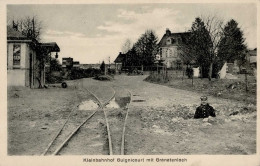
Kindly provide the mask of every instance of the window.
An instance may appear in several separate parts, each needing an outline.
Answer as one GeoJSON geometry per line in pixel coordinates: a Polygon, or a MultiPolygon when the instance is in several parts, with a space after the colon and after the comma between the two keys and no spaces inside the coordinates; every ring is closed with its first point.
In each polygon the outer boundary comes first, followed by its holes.
{"type": "Polygon", "coordinates": [[[166,43],[167,45],[176,44],[176,39],[172,38],[167,38],[166,43]]]}
{"type": "Polygon", "coordinates": [[[13,46],[13,63],[14,67],[20,67],[21,61],[21,45],[15,44],[13,46]]]}
{"type": "Polygon", "coordinates": [[[167,45],[170,45],[171,43],[171,38],[168,38],[166,42],[167,45]]]}
{"type": "Polygon", "coordinates": [[[173,37],[171,40],[172,45],[173,44],[177,43],[176,42],[176,41],[173,37]]]}
{"type": "Polygon", "coordinates": [[[172,57],[172,50],[170,48],[168,52],[168,57],[172,57]]]}

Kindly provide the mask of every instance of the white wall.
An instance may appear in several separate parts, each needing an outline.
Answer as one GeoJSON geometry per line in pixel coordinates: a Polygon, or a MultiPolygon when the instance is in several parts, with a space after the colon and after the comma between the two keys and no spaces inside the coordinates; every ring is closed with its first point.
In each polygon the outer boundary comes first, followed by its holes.
{"type": "MultiPolygon", "coordinates": [[[[39,62],[37,62],[36,57],[36,51],[31,48],[29,43],[18,43],[21,44],[21,55],[20,68],[14,68],[13,65],[13,45],[16,43],[8,43],[7,54],[8,54],[7,58],[8,62],[8,67],[7,65],[8,73],[7,71],[8,77],[8,86],[25,86],[29,87],[31,82],[31,87],[33,88],[37,88],[39,87],[39,83],[36,77],[39,77],[39,68],[38,66],[39,62]],[[30,79],[30,54],[32,54],[32,71],[31,80],[30,79]]],[[[41,75],[42,75],[41,79],[41,83],[43,86],[45,80],[44,76],[44,72],[42,71],[41,75]]]]}
{"type": "Polygon", "coordinates": [[[26,65],[27,61],[26,56],[27,48],[27,44],[25,43],[16,43],[22,45],[21,46],[21,53],[20,68],[13,68],[13,46],[15,43],[8,43],[7,54],[8,52],[8,56],[7,58],[8,62],[7,71],[7,75],[8,79],[7,80],[8,86],[29,86],[28,81],[26,81],[26,77],[28,68],[26,65]]]}
{"type": "Polygon", "coordinates": [[[7,70],[7,85],[10,86],[25,86],[25,70],[18,70],[20,69],[16,70],[16,69],[14,70],[7,70]]]}
{"type": "Polygon", "coordinates": [[[167,68],[174,67],[175,63],[174,63],[178,58],[179,60],[177,46],[170,46],[168,47],[163,47],[162,50],[162,59],[165,60],[164,63],[167,67],[167,68]]]}
{"type": "Polygon", "coordinates": [[[226,77],[227,67],[227,63],[225,62],[222,68],[219,72],[219,75],[220,79],[224,79],[226,77]]]}

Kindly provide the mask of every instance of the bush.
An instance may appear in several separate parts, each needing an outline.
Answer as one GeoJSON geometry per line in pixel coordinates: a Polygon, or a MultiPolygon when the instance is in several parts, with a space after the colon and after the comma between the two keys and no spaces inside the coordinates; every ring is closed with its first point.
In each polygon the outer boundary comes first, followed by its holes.
{"type": "Polygon", "coordinates": [[[86,69],[74,68],[76,69],[72,69],[68,75],[68,78],[66,79],[70,79],[72,80],[76,79],[85,78],[94,77],[96,75],[101,74],[101,70],[99,69],[90,68],[86,69]]]}
{"type": "Polygon", "coordinates": [[[170,80],[169,79],[168,77],[165,77],[161,74],[152,74],[152,72],[149,76],[144,79],[144,81],[153,82],[162,83],[166,83],[170,80]]]}
{"type": "Polygon", "coordinates": [[[111,74],[109,75],[113,74],[113,75],[117,72],[115,71],[117,70],[108,68],[108,74],[111,74]]]}
{"type": "Polygon", "coordinates": [[[63,79],[61,76],[57,76],[52,74],[48,72],[47,74],[46,72],[46,83],[49,84],[60,83],[64,80],[63,79]]]}

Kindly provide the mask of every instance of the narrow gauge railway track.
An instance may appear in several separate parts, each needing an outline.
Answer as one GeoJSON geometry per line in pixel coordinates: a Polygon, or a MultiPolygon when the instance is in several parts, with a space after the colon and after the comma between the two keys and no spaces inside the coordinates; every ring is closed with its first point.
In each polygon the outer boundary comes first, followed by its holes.
{"type": "MultiPolygon", "coordinates": [[[[130,97],[129,103],[128,102],[125,108],[124,107],[125,117],[123,118],[123,122],[119,131],[114,131],[115,128],[119,128],[117,127],[111,127],[110,123],[116,123],[112,120],[114,119],[109,119],[109,112],[114,110],[116,109],[109,109],[105,108],[114,97],[115,99],[115,96],[116,92],[111,99],[101,105],[101,109],[103,110],[105,118],[107,130],[108,144],[109,151],[109,155],[124,155],[125,153],[125,137],[126,127],[129,109],[129,105],[131,103],[132,95],[130,91],[120,86],[114,85],[113,84],[114,89],[113,87],[114,91],[116,86],[117,87],[124,89],[128,94],[129,99],[130,97]],[[120,140],[120,144],[121,145],[117,146],[118,145],[117,140],[119,139],[120,140]],[[118,135],[120,135],[120,138],[117,138],[118,135]],[[119,153],[118,151],[119,148],[119,153]],[[112,122],[109,122],[110,121],[112,122]]],[[[99,103],[102,103],[100,99],[96,96],[95,97],[99,103]]],[[[123,110],[122,107],[121,109],[120,107],[120,114],[123,110]]],[[[94,94],[91,92],[90,92],[90,93],[94,94]]]]}
{"type": "Polygon", "coordinates": [[[104,106],[105,105],[111,101],[114,97],[115,96],[115,92],[113,88],[113,94],[108,100],[103,103],[101,103],[99,98],[93,93],[86,88],[83,89],[86,89],[95,99],[97,103],[98,101],[99,108],[95,110],[92,113],[84,115],[86,114],[83,114],[83,111],[75,111],[77,110],[79,105],[75,106],[72,110],[68,116],[66,120],[61,127],[47,147],[42,154],[43,155],[57,155],[68,143],[71,139],[87,121],[91,119],[97,111],[101,109],[103,110],[104,106]],[[84,117],[88,116],[87,117],[87,118],[84,117]]]}
{"type": "MultiPolygon", "coordinates": [[[[95,113],[101,109],[104,113],[106,124],[107,133],[109,150],[109,155],[113,155],[115,154],[113,151],[113,147],[115,148],[117,145],[113,143],[114,139],[111,138],[111,131],[109,123],[109,121],[107,113],[108,110],[105,109],[105,107],[114,97],[115,99],[115,89],[111,87],[109,87],[113,89],[113,94],[109,99],[102,103],[99,97],[98,97],[92,92],[87,88],[83,87],[82,88],[88,91],[95,99],[99,106],[99,108],[86,116],[88,117],[82,120],[81,118],[81,123],[77,123],[72,125],[74,127],[71,127],[71,122],[70,122],[73,118],[75,114],[75,110],[76,110],[78,106],[73,109],[67,118],[65,122],[47,147],[42,155],[58,155],[61,150],[66,147],[66,146],[73,136],[78,132],[81,127],[95,115],[95,113]],[[74,129],[71,133],[71,128],[75,128],[74,129]]],[[[128,92],[130,99],[129,103],[126,105],[125,110],[125,115],[123,123],[123,127],[121,131],[121,137],[120,150],[119,154],[124,155],[125,151],[125,139],[126,125],[128,116],[129,108],[129,104],[131,103],[132,95],[130,91],[126,90],[128,92]]],[[[119,87],[121,86],[116,86],[119,87]]],[[[119,134],[114,134],[117,135],[119,134]]]]}
{"type": "Polygon", "coordinates": [[[126,108],[127,110],[124,122],[122,134],[121,150],[121,155],[123,155],[125,154],[124,150],[125,152],[125,133],[127,121],[128,116],[129,112],[129,105],[131,104],[132,100],[132,93],[128,90],[127,90],[129,94],[130,100],[126,108]]]}
{"type": "MultiPolygon", "coordinates": [[[[118,90],[117,93],[119,99],[116,100],[121,103],[119,108],[109,108],[109,106],[103,111],[106,115],[107,121],[109,126],[109,133],[112,134],[108,137],[113,140],[110,140],[111,143],[109,148],[110,150],[110,155],[124,155],[125,153],[125,139],[126,127],[129,109],[129,105],[131,102],[132,97],[131,92],[120,86],[114,85],[114,88],[121,88],[121,90],[118,90]],[[124,92],[122,96],[122,90],[128,94],[129,95],[125,96],[124,92]],[[121,98],[124,102],[123,107],[122,109],[122,103],[121,98]],[[126,101],[124,100],[127,99],[126,101]]],[[[116,99],[118,97],[115,97],[115,101],[116,99]]]]}

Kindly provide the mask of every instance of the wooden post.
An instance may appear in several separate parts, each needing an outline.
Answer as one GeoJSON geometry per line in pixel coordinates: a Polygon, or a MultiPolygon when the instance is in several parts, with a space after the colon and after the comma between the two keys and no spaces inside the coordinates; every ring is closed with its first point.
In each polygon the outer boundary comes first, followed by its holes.
{"type": "Polygon", "coordinates": [[[246,92],[248,92],[248,83],[247,74],[247,70],[245,73],[245,80],[246,88],[246,92]]]}
{"type": "Polygon", "coordinates": [[[104,68],[105,67],[104,73],[106,76],[107,72],[106,70],[107,70],[106,65],[105,64],[104,68]]]}
{"type": "Polygon", "coordinates": [[[184,69],[183,67],[183,72],[182,81],[183,83],[184,75],[184,69]]]}
{"type": "Polygon", "coordinates": [[[164,66],[164,81],[166,78],[166,66],[164,66]]]}
{"type": "Polygon", "coordinates": [[[190,64],[190,68],[192,72],[192,77],[191,75],[192,79],[192,85],[193,87],[193,83],[194,71],[191,65],[190,64]]]}
{"type": "Polygon", "coordinates": [[[167,67],[166,68],[166,80],[168,78],[168,74],[167,67]]]}

